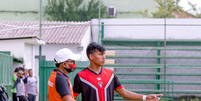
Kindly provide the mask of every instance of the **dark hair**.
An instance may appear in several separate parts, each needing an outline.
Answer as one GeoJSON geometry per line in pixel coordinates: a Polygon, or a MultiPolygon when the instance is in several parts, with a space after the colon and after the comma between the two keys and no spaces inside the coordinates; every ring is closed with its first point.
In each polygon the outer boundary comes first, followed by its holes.
{"type": "Polygon", "coordinates": [[[18,72],[20,69],[19,68],[15,68],[14,72],[18,72]]]}
{"type": "Polygon", "coordinates": [[[28,72],[32,70],[33,69],[29,69],[28,72]]]}
{"type": "Polygon", "coordinates": [[[19,67],[19,71],[20,70],[24,72],[24,68],[23,67],[19,67]]]}
{"type": "Polygon", "coordinates": [[[63,63],[57,63],[57,62],[54,58],[55,64],[55,65],[57,68],[61,66],[60,65],[63,63]]]}
{"type": "Polygon", "coordinates": [[[105,47],[100,44],[96,43],[97,42],[93,42],[89,44],[86,51],[87,56],[90,60],[89,55],[94,53],[95,51],[96,53],[96,49],[97,50],[101,52],[105,52],[105,47]]]}

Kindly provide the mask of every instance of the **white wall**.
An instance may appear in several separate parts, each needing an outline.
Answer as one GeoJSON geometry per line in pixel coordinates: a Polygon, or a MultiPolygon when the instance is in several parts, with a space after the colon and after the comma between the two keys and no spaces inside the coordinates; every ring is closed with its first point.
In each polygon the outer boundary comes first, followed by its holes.
{"type": "MultiPolygon", "coordinates": [[[[113,26],[104,26],[104,37],[107,38],[115,38],[138,39],[164,39],[164,27],[163,25],[157,26],[156,25],[154,26],[146,25],[148,26],[127,26],[130,24],[164,24],[164,19],[103,19],[100,21],[105,23],[103,24],[121,24],[123,25],[113,26]]],[[[201,24],[201,19],[167,19],[165,24],[180,24],[176,26],[169,26],[167,25],[166,34],[166,38],[169,39],[201,39],[201,33],[200,26],[190,26],[191,25],[194,24],[201,24]],[[189,25],[189,26],[181,26],[181,24],[189,24],[189,25]]],[[[94,26],[92,27],[93,39],[95,41],[97,41],[98,26],[94,26]]],[[[92,19],[91,23],[94,24],[98,24],[98,19],[92,19]]]]}
{"type": "MultiPolygon", "coordinates": [[[[55,60],[54,59],[54,56],[56,52],[60,49],[65,48],[69,48],[73,53],[77,54],[81,54],[81,51],[78,51],[77,48],[79,45],[72,45],[58,44],[47,44],[43,46],[42,47],[42,56],[46,56],[46,60],[51,61],[55,60]]],[[[39,46],[36,46],[35,48],[35,52],[38,57],[39,55],[39,46]]],[[[82,57],[78,60],[81,61],[86,61],[84,57],[83,59],[82,57]]]]}
{"type": "Polygon", "coordinates": [[[88,59],[86,52],[87,47],[92,40],[91,39],[91,27],[89,27],[86,32],[86,33],[83,37],[82,41],[81,42],[81,46],[83,46],[83,51],[81,52],[82,58],[81,56],[81,60],[85,61],[89,60],[88,59]]]}
{"type": "MultiPolygon", "coordinates": [[[[34,69],[35,67],[35,54],[34,45],[33,45],[34,43],[36,39],[17,39],[13,40],[0,40],[0,51],[11,51],[11,55],[13,56],[13,55],[18,58],[22,58],[26,61],[23,61],[26,63],[23,63],[27,66],[25,67],[29,69],[31,68],[34,69]],[[33,44],[27,44],[29,43],[33,43],[33,44]]],[[[13,63],[14,70],[17,67],[21,67],[24,65],[17,63],[13,63]]]]}
{"type": "Polygon", "coordinates": [[[23,64],[15,62],[13,62],[13,73],[15,69],[19,67],[23,67],[23,64]]]}
{"type": "MultiPolygon", "coordinates": [[[[25,44],[25,48],[24,57],[25,66],[27,66],[24,68],[31,69],[31,68],[34,69],[35,67],[35,54],[33,53],[34,49],[33,51],[34,46],[30,44],[25,44]]],[[[34,73],[34,70],[33,71],[34,73]]]]}
{"type": "Polygon", "coordinates": [[[25,50],[24,44],[24,40],[0,40],[0,51],[11,51],[11,55],[13,55],[18,58],[23,58],[24,56],[24,48],[25,50]]]}

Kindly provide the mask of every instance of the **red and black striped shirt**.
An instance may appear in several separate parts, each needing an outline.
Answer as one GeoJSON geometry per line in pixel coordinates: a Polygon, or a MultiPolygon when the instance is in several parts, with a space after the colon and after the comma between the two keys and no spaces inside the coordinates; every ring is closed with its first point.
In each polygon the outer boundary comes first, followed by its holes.
{"type": "Polygon", "coordinates": [[[78,96],[81,92],[82,94],[82,101],[113,101],[114,99],[114,90],[116,90],[118,88],[123,88],[123,87],[119,81],[118,77],[115,74],[112,70],[101,67],[101,70],[99,74],[97,74],[88,68],[85,69],[78,73],[74,79],[74,85],[73,89],[74,93],[74,96],[78,96]]]}

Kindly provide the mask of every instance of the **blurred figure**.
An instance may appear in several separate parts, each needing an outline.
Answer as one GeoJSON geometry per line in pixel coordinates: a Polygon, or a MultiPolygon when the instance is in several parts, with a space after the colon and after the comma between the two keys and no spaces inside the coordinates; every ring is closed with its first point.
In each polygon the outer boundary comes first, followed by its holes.
{"type": "Polygon", "coordinates": [[[24,71],[25,75],[24,73],[26,79],[26,76],[27,78],[29,74],[28,73],[27,67],[26,69],[24,64],[23,66],[24,71]]]}
{"type": "Polygon", "coordinates": [[[25,96],[25,89],[23,79],[22,80],[24,72],[20,70],[20,72],[19,70],[17,75],[18,77],[12,89],[11,88],[11,92],[13,92],[13,90],[16,86],[17,93],[18,94],[16,94],[19,99],[19,101],[28,101],[28,100],[25,96]]]}
{"type": "Polygon", "coordinates": [[[28,77],[29,76],[28,69],[26,68],[24,68],[24,79],[28,77]]]}
{"type": "Polygon", "coordinates": [[[32,69],[29,69],[28,71],[29,75],[30,76],[26,77],[24,81],[25,85],[25,96],[29,98],[27,99],[30,101],[35,101],[37,94],[38,96],[37,85],[37,81],[36,77],[33,77],[33,73],[32,69]]]}
{"type": "MultiPolygon", "coordinates": [[[[16,68],[13,73],[12,78],[12,85],[13,87],[17,79],[17,75],[19,70],[19,68],[16,68]]],[[[17,96],[16,95],[17,91],[16,88],[14,88],[12,93],[12,97],[13,101],[17,101],[17,96]]]]}

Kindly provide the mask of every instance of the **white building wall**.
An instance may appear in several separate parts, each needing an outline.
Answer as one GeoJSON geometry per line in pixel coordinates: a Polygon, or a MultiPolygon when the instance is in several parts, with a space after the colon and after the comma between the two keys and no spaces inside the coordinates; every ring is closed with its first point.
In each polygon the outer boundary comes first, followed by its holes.
{"type": "MultiPolygon", "coordinates": [[[[104,37],[107,38],[119,38],[124,39],[122,38],[131,39],[164,39],[164,19],[103,19],[100,21],[105,23],[103,24],[114,24],[112,25],[105,25],[104,28],[104,37]],[[139,24],[139,26],[130,26],[133,24],[139,24]],[[140,24],[143,24],[143,26],[140,26],[140,24]],[[115,27],[115,24],[119,24],[117,25],[115,27]],[[146,23],[147,25],[147,26],[145,25],[146,23]]],[[[167,19],[166,22],[166,24],[171,24],[171,25],[178,24],[174,26],[169,26],[167,25],[166,34],[166,38],[169,39],[201,39],[201,33],[200,26],[191,26],[191,25],[195,24],[199,24],[201,23],[201,19],[167,19]],[[186,26],[188,23],[190,25],[188,26],[186,26]],[[181,24],[185,24],[186,25],[184,26],[181,24]]],[[[93,41],[97,41],[98,26],[93,26],[92,29],[93,37],[93,41]]],[[[98,19],[92,19],[91,23],[94,24],[98,24],[98,19]]]]}
{"type": "MultiPolygon", "coordinates": [[[[34,43],[36,40],[37,39],[17,39],[15,40],[0,40],[0,51],[11,51],[11,55],[13,56],[13,55],[18,58],[22,58],[24,59],[24,63],[27,69],[35,69],[35,52],[34,48],[35,44],[34,43]],[[27,44],[29,43],[33,43],[34,44],[27,44]]],[[[16,67],[23,67],[23,64],[17,63],[14,62],[13,65],[14,69],[13,67],[14,70],[16,67]]]]}
{"type": "Polygon", "coordinates": [[[81,42],[81,46],[83,46],[83,51],[81,52],[82,58],[81,56],[81,60],[86,61],[88,60],[87,53],[86,55],[86,50],[88,45],[91,41],[91,28],[89,27],[86,32],[86,33],[83,38],[81,42]]]}
{"type": "Polygon", "coordinates": [[[25,68],[29,69],[33,68],[31,69],[35,68],[33,66],[34,62],[33,64],[34,57],[33,56],[33,52],[32,48],[33,50],[33,45],[27,44],[25,44],[25,48],[24,57],[24,63],[25,61],[24,65],[25,63],[25,68]]]}
{"type": "MultiPolygon", "coordinates": [[[[69,48],[73,53],[77,54],[81,54],[82,51],[78,51],[78,49],[77,49],[79,45],[72,45],[58,44],[47,44],[43,46],[42,47],[42,56],[45,56],[46,58],[46,60],[51,61],[55,60],[54,59],[54,56],[56,52],[60,49],[65,48],[69,48]]],[[[38,57],[39,55],[39,46],[35,47],[35,52],[38,57]]],[[[81,58],[85,56],[82,56],[79,60],[80,61],[86,61],[86,59],[85,58],[81,58]]]]}
{"type": "Polygon", "coordinates": [[[18,58],[23,58],[24,57],[24,53],[25,49],[24,51],[24,45],[23,40],[0,40],[0,51],[11,51],[11,52],[12,57],[13,55],[18,58]]]}

